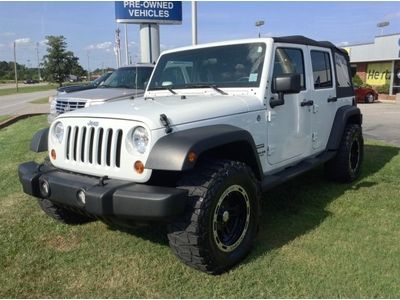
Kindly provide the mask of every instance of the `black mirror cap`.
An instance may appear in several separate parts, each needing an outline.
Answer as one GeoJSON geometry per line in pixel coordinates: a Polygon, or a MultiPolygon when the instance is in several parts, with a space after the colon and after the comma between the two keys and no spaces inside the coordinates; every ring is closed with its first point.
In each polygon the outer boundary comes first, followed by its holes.
{"type": "Polygon", "coordinates": [[[292,93],[299,93],[301,90],[301,78],[300,74],[282,74],[273,78],[273,81],[272,92],[277,93],[283,93],[287,94],[292,93]]]}

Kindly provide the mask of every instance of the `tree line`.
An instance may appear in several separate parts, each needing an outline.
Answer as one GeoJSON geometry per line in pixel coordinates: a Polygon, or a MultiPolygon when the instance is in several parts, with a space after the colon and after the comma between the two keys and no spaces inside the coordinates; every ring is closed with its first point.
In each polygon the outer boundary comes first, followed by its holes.
{"type": "MultiPolygon", "coordinates": [[[[67,50],[67,43],[65,37],[61,35],[62,36],[46,36],[47,42],[47,53],[43,57],[40,66],[41,77],[47,81],[57,83],[61,86],[64,81],[66,80],[69,75],[74,75],[80,77],[85,76],[88,72],[79,64],[79,58],[75,56],[73,52],[67,50]]],[[[22,80],[29,79],[34,79],[39,80],[39,76],[37,68],[27,68],[25,65],[17,63],[18,78],[22,80]]],[[[0,80],[14,80],[14,62],[0,61],[0,80]]]]}

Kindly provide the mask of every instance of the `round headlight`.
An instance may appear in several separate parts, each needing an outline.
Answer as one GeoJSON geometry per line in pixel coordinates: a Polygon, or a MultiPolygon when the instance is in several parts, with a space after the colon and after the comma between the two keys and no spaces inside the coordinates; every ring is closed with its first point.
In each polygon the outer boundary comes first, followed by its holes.
{"type": "Polygon", "coordinates": [[[133,144],[135,148],[138,152],[143,154],[146,150],[149,140],[149,136],[147,131],[144,127],[138,126],[140,127],[136,127],[133,132],[132,137],[133,144]]]}
{"type": "Polygon", "coordinates": [[[61,122],[57,122],[53,130],[53,134],[56,140],[60,143],[62,142],[64,134],[64,127],[62,123],[61,122]]]}

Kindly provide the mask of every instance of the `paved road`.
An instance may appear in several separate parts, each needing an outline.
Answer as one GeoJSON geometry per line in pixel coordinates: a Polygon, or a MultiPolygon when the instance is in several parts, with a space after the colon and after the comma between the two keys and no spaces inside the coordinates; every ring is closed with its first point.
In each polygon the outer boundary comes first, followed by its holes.
{"type": "Polygon", "coordinates": [[[399,146],[400,146],[400,104],[378,103],[374,103],[372,104],[358,104],[358,106],[361,110],[363,114],[363,129],[364,137],[366,138],[379,140],[399,146]]]}
{"type": "Polygon", "coordinates": [[[50,91],[45,91],[29,93],[17,94],[10,95],[4,96],[0,96],[0,115],[16,115],[28,113],[34,113],[45,112],[45,113],[49,111],[49,104],[36,104],[28,103],[34,100],[50,96],[55,94],[55,90],[48,90],[50,91]]]}

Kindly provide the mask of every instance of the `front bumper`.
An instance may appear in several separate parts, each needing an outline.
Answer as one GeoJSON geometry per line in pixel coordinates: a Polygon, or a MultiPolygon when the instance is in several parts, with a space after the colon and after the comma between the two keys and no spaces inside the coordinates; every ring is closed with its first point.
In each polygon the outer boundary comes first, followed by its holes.
{"type": "Polygon", "coordinates": [[[168,220],[183,213],[187,198],[187,191],[175,188],[154,186],[132,183],[133,182],[111,179],[101,180],[97,177],[92,177],[64,171],[50,166],[40,165],[34,162],[27,162],[19,165],[19,176],[24,192],[37,198],[45,198],[50,200],[55,203],[85,212],[91,215],[101,217],[118,217],[126,219],[151,220],[168,220]],[[40,189],[40,184],[46,181],[50,189],[47,196],[40,189]],[[83,190],[85,194],[85,202],[78,200],[78,193],[83,190]]]}

